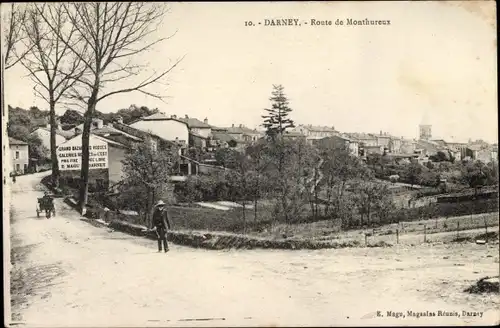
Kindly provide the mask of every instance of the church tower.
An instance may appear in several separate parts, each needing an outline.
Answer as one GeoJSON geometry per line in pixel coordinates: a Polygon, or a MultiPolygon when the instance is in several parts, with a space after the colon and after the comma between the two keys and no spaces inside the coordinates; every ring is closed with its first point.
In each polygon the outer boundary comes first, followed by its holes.
{"type": "Polygon", "coordinates": [[[432,137],[432,132],[431,134],[432,126],[433,125],[425,124],[421,124],[420,126],[419,124],[419,129],[420,133],[419,134],[419,138],[422,140],[430,140],[432,137]]]}

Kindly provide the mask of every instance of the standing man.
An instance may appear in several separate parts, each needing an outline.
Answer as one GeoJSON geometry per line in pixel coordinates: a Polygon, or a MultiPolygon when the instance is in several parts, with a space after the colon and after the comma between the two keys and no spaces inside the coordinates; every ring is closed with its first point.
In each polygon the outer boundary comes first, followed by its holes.
{"type": "Polygon", "coordinates": [[[158,240],[158,252],[162,252],[162,244],[163,242],[164,251],[165,253],[169,251],[167,240],[167,228],[169,229],[171,228],[164,202],[161,199],[156,205],[156,207],[153,213],[153,216],[151,229],[156,231],[157,236],[158,240]]]}

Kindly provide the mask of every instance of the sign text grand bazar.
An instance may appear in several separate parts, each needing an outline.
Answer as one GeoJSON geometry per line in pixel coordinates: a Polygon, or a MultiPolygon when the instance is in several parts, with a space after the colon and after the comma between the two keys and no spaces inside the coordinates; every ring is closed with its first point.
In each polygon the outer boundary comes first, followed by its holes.
{"type": "MultiPolygon", "coordinates": [[[[58,157],[59,165],[61,170],[81,170],[81,160],[82,152],[81,154],[82,146],[65,146],[61,145],[58,149],[58,157]]],[[[108,168],[108,153],[107,144],[100,145],[89,145],[89,169],[103,169],[108,168]]]]}

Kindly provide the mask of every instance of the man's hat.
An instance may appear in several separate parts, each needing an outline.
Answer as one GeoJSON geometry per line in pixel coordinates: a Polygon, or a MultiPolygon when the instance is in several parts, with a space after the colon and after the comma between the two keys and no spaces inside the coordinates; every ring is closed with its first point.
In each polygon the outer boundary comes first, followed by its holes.
{"type": "Polygon", "coordinates": [[[161,200],[159,200],[156,205],[157,206],[163,206],[166,204],[161,200]]]}

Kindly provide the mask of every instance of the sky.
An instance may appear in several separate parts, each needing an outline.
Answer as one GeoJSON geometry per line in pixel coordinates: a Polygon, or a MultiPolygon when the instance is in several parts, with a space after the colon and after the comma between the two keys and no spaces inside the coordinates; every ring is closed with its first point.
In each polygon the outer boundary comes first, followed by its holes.
{"type": "MultiPolygon", "coordinates": [[[[378,133],[382,131],[398,136],[418,138],[418,125],[422,123],[432,124],[433,137],[456,141],[482,139],[489,142],[497,142],[496,15],[494,2],[341,2],[177,3],[169,4],[170,12],[153,37],[175,36],[157,45],[153,50],[134,59],[158,71],[167,67],[178,58],[185,57],[168,77],[168,85],[158,85],[148,89],[167,95],[166,103],[139,93],[120,94],[102,101],[97,109],[105,113],[134,105],[158,108],[164,113],[208,119],[209,123],[218,126],[242,124],[252,128],[261,124],[265,108],[269,108],[272,84],[283,84],[293,110],[291,117],[297,124],[309,124],[335,127],[338,131],[378,133]],[[390,25],[376,26],[346,26],[347,18],[357,19],[390,20],[390,25]],[[265,19],[297,18],[302,26],[265,26],[265,19]],[[310,19],[333,21],[331,26],[310,26],[310,19]],[[335,25],[335,19],[343,20],[345,25],[335,25]],[[252,21],[254,26],[245,26],[245,21],[252,21]]],[[[19,64],[6,72],[6,96],[8,104],[25,108],[32,106],[48,108],[33,92],[33,85],[19,64]]],[[[61,114],[67,109],[61,105],[57,111],[61,114]]],[[[129,84],[138,83],[132,79],[129,84]]],[[[112,90],[118,86],[108,86],[112,90]]]]}

